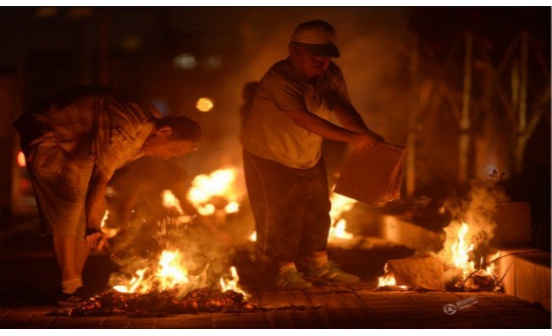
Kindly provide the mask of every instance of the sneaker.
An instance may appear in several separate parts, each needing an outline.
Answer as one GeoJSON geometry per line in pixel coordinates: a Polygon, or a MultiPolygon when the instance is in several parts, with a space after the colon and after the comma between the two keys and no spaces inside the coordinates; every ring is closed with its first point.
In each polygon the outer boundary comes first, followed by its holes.
{"type": "Polygon", "coordinates": [[[309,282],[304,279],[304,274],[299,272],[295,269],[291,269],[279,275],[276,279],[275,284],[278,289],[289,290],[303,290],[308,289],[314,286],[309,282]]]}
{"type": "Polygon", "coordinates": [[[331,261],[324,266],[320,268],[313,268],[309,267],[307,273],[306,278],[315,281],[319,281],[337,283],[352,283],[359,282],[360,278],[355,275],[347,273],[339,268],[331,261]]]}
{"type": "Polygon", "coordinates": [[[77,289],[75,293],[71,294],[63,293],[60,289],[56,296],[57,304],[61,306],[73,306],[71,307],[77,306],[81,304],[85,301],[93,296],[91,292],[83,286],[82,286],[77,289]]]}

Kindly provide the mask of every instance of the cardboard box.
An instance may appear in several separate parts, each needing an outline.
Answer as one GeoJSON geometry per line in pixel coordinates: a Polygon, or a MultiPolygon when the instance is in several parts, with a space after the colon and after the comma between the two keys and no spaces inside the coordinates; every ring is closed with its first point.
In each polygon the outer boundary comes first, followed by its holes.
{"type": "Polygon", "coordinates": [[[400,198],[400,189],[402,178],[402,167],[404,155],[404,147],[387,143],[380,143],[369,149],[357,149],[353,151],[348,159],[337,183],[334,191],[338,193],[369,205],[379,205],[386,202],[400,198]]]}

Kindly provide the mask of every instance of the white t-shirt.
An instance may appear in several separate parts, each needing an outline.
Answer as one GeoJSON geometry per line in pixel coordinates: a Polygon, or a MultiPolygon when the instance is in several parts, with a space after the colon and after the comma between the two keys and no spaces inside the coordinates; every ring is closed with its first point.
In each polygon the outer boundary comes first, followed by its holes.
{"type": "Polygon", "coordinates": [[[310,84],[289,58],[273,65],[262,79],[254,97],[251,109],[243,125],[241,133],[241,142],[244,149],[250,153],[265,159],[274,161],[290,167],[305,169],[313,167],[320,160],[322,139],[323,138],[297,125],[286,115],[286,111],[306,111],[329,121],[333,107],[336,102],[350,102],[345,82],[341,71],[335,63],[331,62],[327,70],[318,79],[315,84],[310,84]]]}

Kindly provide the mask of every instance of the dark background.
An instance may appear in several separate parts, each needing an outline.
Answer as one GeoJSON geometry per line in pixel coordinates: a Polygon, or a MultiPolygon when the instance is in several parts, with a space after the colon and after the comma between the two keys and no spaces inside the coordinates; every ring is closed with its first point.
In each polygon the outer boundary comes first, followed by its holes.
{"type": "MultiPolygon", "coordinates": [[[[315,19],[326,20],[336,27],[341,57],[335,60],[345,74],[352,101],[369,126],[392,143],[405,145],[410,127],[413,82],[411,76],[413,46],[419,46],[423,81],[432,81],[431,64],[445,62],[455,44],[469,31],[482,40],[492,62],[499,65],[520,32],[527,32],[538,48],[548,68],[530,67],[530,80],[536,90],[550,84],[550,7],[0,7],[0,76],[16,79],[20,91],[21,107],[7,119],[12,120],[28,106],[54,93],[81,84],[105,84],[119,87],[150,100],[165,114],[187,115],[199,121],[205,132],[205,141],[200,151],[181,159],[181,163],[192,175],[209,172],[226,165],[241,166],[241,148],[239,144],[239,109],[243,102],[242,89],[247,82],[259,80],[272,63],[287,57],[288,37],[299,22],[315,19]],[[195,103],[199,97],[209,97],[215,101],[215,108],[207,113],[197,112],[195,103]],[[175,59],[185,59],[192,54],[196,65],[190,70],[177,66],[175,59]]],[[[550,218],[550,112],[548,106],[526,148],[524,172],[516,176],[508,175],[507,190],[511,199],[531,202],[534,227],[549,236],[550,218]]],[[[423,124],[421,146],[431,149],[421,153],[418,169],[420,173],[419,193],[432,197],[445,197],[453,192],[457,170],[456,157],[450,149],[457,146],[456,127],[450,110],[426,111],[428,121],[423,124]]],[[[480,113],[476,119],[479,134],[509,135],[513,131],[499,122],[507,117],[498,109],[491,119],[491,112],[480,113]]],[[[451,61],[450,86],[461,92],[463,62],[461,58],[451,61]]],[[[483,152],[483,158],[474,159],[472,178],[487,178],[486,161],[491,158],[483,152]]],[[[330,153],[329,162],[338,165],[344,157],[330,153]]],[[[511,151],[511,142],[503,141],[497,146],[504,147],[501,153],[511,151]]],[[[329,144],[330,148],[339,148],[339,144],[329,144]]],[[[492,143],[483,136],[481,142],[492,143]]]]}

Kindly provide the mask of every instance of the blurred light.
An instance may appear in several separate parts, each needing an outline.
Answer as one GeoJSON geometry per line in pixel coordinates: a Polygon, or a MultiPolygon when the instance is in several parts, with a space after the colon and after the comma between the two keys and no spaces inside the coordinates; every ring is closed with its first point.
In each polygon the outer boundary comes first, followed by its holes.
{"type": "Polygon", "coordinates": [[[237,213],[239,210],[239,204],[236,202],[232,202],[228,204],[227,204],[224,209],[226,213],[237,213]]]}
{"type": "Polygon", "coordinates": [[[140,36],[134,35],[128,35],[123,38],[120,43],[121,48],[126,51],[130,52],[135,51],[137,51],[143,48],[144,44],[143,40],[140,36]]]}
{"type": "Polygon", "coordinates": [[[173,61],[174,68],[190,70],[197,66],[198,63],[193,55],[188,53],[184,53],[175,57],[173,61]]]}
{"type": "Polygon", "coordinates": [[[114,197],[118,194],[117,193],[116,189],[111,186],[109,186],[106,189],[106,193],[104,194],[108,197],[114,197]]]}
{"type": "Polygon", "coordinates": [[[20,150],[17,156],[17,162],[19,167],[26,167],[26,160],[23,152],[21,151],[20,150]]]}
{"type": "Polygon", "coordinates": [[[58,13],[58,8],[56,7],[41,7],[36,9],[35,16],[38,18],[48,18],[56,16],[58,13]]]}
{"type": "Polygon", "coordinates": [[[221,57],[218,55],[212,55],[214,56],[210,56],[206,61],[206,67],[210,69],[217,69],[221,67],[222,66],[221,57]]]}
{"type": "Polygon", "coordinates": [[[207,112],[212,110],[214,106],[214,102],[209,98],[203,97],[197,101],[196,106],[197,109],[202,112],[207,112]]]}

